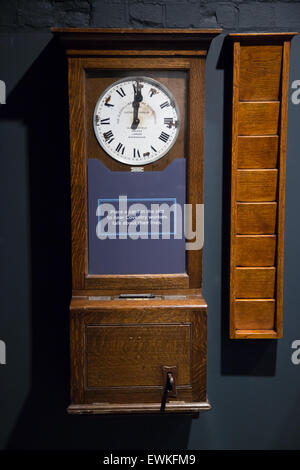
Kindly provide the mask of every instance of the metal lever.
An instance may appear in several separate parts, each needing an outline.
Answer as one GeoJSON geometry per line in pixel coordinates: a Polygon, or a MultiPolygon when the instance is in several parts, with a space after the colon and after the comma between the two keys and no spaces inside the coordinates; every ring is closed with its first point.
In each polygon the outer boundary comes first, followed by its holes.
{"type": "Polygon", "coordinates": [[[166,382],[164,390],[162,397],[161,406],[160,411],[163,412],[165,411],[166,402],[168,397],[169,392],[173,392],[174,394],[175,388],[175,382],[174,377],[172,372],[168,372],[166,375],[166,382]]]}

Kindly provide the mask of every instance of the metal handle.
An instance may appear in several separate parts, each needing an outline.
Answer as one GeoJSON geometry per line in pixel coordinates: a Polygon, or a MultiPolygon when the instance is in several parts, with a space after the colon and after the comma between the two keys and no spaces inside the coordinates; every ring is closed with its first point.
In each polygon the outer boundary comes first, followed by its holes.
{"type": "Polygon", "coordinates": [[[175,382],[174,377],[172,372],[168,372],[166,376],[166,382],[162,397],[161,406],[160,411],[163,412],[165,411],[166,402],[168,397],[169,392],[175,392],[175,382]]]}

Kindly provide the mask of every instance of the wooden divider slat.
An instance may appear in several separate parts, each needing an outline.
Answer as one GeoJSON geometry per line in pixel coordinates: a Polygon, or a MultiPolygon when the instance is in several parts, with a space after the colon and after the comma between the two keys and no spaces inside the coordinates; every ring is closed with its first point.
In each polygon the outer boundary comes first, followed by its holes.
{"type": "Polygon", "coordinates": [[[251,170],[247,169],[245,170],[236,170],[237,184],[237,201],[242,202],[261,202],[265,201],[270,202],[276,201],[277,193],[277,177],[278,169],[257,170],[259,169],[251,170]]]}
{"type": "Polygon", "coordinates": [[[263,135],[274,135],[278,134],[280,102],[239,102],[238,107],[238,134],[241,136],[256,135],[254,136],[263,135]]]}
{"type": "Polygon", "coordinates": [[[277,212],[277,203],[236,203],[235,234],[274,234],[276,230],[277,212]]]}
{"type": "Polygon", "coordinates": [[[258,299],[269,298],[274,298],[275,294],[275,280],[276,268],[274,267],[258,268],[248,267],[236,267],[236,299],[243,298],[254,298],[258,299]]]}
{"type": "Polygon", "coordinates": [[[277,164],[279,144],[278,143],[278,136],[238,136],[238,143],[237,168],[261,169],[268,168],[276,168],[277,164]]]}
{"type": "Polygon", "coordinates": [[[236,237],[237,257],[236,262],[238,266],[246,267],[263,266],[274,266],[276,257],[276,235],[267,235],[262,236],[250,235],[237,235],[236,237]]]}
{"type": "Polygon", "coordinates": [[[279,100],[280,94],[280,82],[282,58],[282,45],[278,45],[268,45],[264,46],[260,45],[244,45],[241,48],[241,65],[239,99],[243,101],[274,100],[279,100]]]}
{"type": "Polygon", "coordinates": [[[255,300],[245,299],[240,299],[235,301],[236,319],[236,329],[274,329],[274,323],[275,307],[276,303],[274,299],[255,300]]]}

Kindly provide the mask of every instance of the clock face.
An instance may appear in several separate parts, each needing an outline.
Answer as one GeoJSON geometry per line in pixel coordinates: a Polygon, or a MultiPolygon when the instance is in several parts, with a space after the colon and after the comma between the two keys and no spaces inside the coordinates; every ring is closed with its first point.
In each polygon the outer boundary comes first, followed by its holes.
{"type": "Polygon", "coordinates": [[[157,81],[146,77],[127,77],[114,83],[104,91],[98,100],[94,112],[93,121],[96,138],[106,153],[119,162],[134,166],[142,166],[153,162],[164,156],[174,144],[177,138],[180,126],[180,117],[177,104],[172,94],[167,88],[157,81]]]}

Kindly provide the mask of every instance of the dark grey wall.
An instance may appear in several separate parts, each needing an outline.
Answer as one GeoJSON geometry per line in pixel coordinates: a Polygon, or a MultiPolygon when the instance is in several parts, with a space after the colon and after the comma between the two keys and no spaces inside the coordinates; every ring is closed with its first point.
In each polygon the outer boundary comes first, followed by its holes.
{"type": "MultiPolygon", "coordinates": [[[[291,343],[300,337],[298,269],[300,259],[299,244],[299,184],[300,162],[298,158],[300,105],[289,104],[286,210],[284,319],[284,338],[278,341],[229,341],[226,307],[226,246],[229,154],[226,145],[230,91],[226,77],[230,60],[223,46],[224,34],[214,40],[208,56],[206,74],[205,163],[205,218],[204,293],[209,305],[208,340],[208,393],[214,409],[194,420],[184,416],[114,417],[68,416],[65,411],[68,401],[69,377],[68,352],[68,304],[70,296],[70,259],[69,190],[66,64],[64,54],[49,33],[49,26],[104,26],[223,27],[225,31],[300,30],[300,3],[296,2],[162,1],[111,1],[0,0],[0,79],[6,82],[8,94],[7,104],[0,107],[0,162],[1,214],[0,237],[1,261],[1,294],[0,339],[7,343],[7,365],[0,365],[0,447],[12,449],[122,449],[129,448],[154,449],[300,449],[299,429],[300,415],[300,367],[291,363],[291,343]]],[[[292,43],[290,82],[300,78],[300,38],[296,37],[292,43]]]]}
{"type": "Polygon", "coordinates": [[[89,27],[170,27],[176,28],[203,27],[221,27],[227,30],[244,30],[251,29],[256,30],[298,28],[300,20],[300,9],[299,0],[284,0],[280,1],[270,0],[261,1],[245,0],[226,1],[196,0],[57,0],[1,0],[1,12],[0,23],[2,31],[35,31],[48,30],[50,26],[89,27]]]}

